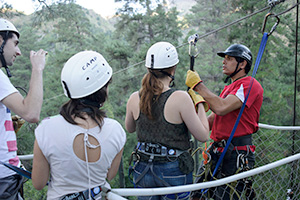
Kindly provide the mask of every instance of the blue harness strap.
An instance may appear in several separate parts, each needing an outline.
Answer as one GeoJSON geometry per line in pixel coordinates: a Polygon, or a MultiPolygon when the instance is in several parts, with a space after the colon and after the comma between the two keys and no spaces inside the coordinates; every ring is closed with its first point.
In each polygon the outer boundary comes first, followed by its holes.
{"type": "Polygon", "coordinates": [[[22,168],[12,165],[8,163],[3,163],[5,162],[0,161],[0,164],[2,164],[8,168],[27,178],[30,179],[31,179],[31,172],[28,171],[22,168]]]}
{"type": "Polygon", "coordinates": [[[253,84],[254,78],[257,72],[258,67],[260,63],[268,38],[269,34],[265,32],[263,35],[259,50],[255,64],[250,82],[250,86],[248,92],[241,108],[238,116],[235,123],[230,136],[227,141],[226,145],[217,163],[212,175],[212,179],[216,173],[221,163],[230,144],[235,132],[238,125],[243,112],[247,101],[253,84]]]}

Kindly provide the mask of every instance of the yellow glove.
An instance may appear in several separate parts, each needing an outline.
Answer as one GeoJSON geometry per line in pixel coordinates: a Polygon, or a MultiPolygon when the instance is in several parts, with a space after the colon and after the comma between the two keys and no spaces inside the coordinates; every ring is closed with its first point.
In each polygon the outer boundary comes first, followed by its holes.
{"type": "Polygon", "coordinates": [[[185,82],[188,87],[194,89],[194,87],[198,85],[198,84],[202,82],[202,81],[199,75],[196,71],[188,70],[187,73],[186,82],[185,82]]]}
{"type": "Polygon", "coordinates": [[[25,122],[26,121],[17,115],[15,115],[11,117],[13,122],[13,126],[15,133],[17,133],[25,122]]]}
{"type": "Polygon", "coordinates": [[[205,101],[201,95],[197,94],[191,89],[189,89],[188,92],[192,99],[194,103],[196,110],[197,112],[197,106],[199,103],[203,103],[203,105],[206,113],[208,111],[210,107],[209,108],[209,104],[205,101]]]}

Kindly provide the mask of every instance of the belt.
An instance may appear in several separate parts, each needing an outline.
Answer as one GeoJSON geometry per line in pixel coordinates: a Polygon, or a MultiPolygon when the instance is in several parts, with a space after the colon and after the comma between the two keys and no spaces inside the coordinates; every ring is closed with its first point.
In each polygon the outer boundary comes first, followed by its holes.
{"type": "Polygon", "coordinates": [[[145,161],[162,162],[168,162],[175,161],[179,155],[188,150],[180,150],[166,147],[157,143],[151,143],[139,142],[137,146],[136,153],[136,157],[133,158],[134,161],[138,161],[137,160],[145,162],[145,161]]]}
{"type": "MultiPolygon", "coordinates": [[[[59,200],[89,200],[89,190],[84,190],[86,191],[79,192],[68,194],[64,196],[59,200]]],[[[101,186],[98,186],[91,189],[91,200],[93,200],[97,199],[102,196],[102,190],[101,186]]]]}
{"type": "MultiPolygon", "coordinates": [[[[244,146],[236,146],[232,149],[235,150],[241,151],[245,151],[252,150],[250,151],[254,153],[256,148],[256,146],[254,145],[246,145],[244,146]]],[[[218,147],[217,150],[219,152],[223,152],[224,148],[222,147],[218,147]]]]}
{"type": "MultiPolygon", "coordinates": [[[[254,154],[256,147],[256,146],[252,144],[252,135],[246,135],[244,136],[232,138],[231,143],[234,147],[233,150],[241,150],[248,151],[249,148],[254,154]]],[[[216,142],[213,143],[214,147],[218,148],[219,153],[220,152],[223,152],[223,148],[226,146],[227,142],[227,140],[222,140],[218,142],[214,141],[216,142]]]]}
{"type": "MultiPolygon", "coordinates": [[[[231,143],[235,146],[239,146],[252,145],[252,135],[246,135],[244,136],[232,138],[231,143]]],[[[217,142],[215,140],[214,144],[219,147],[225,147],[227,142],[227,140],[223,140],[225,139],[222,140],[217,142]]]]}

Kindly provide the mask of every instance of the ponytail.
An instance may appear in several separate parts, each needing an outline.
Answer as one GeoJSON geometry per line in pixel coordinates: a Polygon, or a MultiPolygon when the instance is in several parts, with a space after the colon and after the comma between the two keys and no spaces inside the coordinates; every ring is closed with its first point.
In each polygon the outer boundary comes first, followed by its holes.
{"type": "Polygon", "coordinates": [[[170,68],[162,70],[158,70],[148,69],[148,73],[143,76],[141,88],[139,94],[140,92],[140,101],[139,106],[142,113],[146,115],[149,119],[153,120],[152,112],[152,108],[153,104],[157,101],[159,97],[162,94],[164,87],[163,83],[158,79],[160,79],[165,77],[175,68],[173,67],[170,68]],[[164,72],[169,72],[167,73],[164,72]]]}

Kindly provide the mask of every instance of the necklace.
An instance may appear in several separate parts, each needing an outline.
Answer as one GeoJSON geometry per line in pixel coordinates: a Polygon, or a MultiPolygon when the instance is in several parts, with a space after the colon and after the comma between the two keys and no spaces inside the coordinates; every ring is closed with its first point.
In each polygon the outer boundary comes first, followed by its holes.
{"type": "Polygon", "coordinates": [[[234,82],[238,80],[247,76],[248,75],[244,75],[238,78],[233,81],[234,82]]]}

